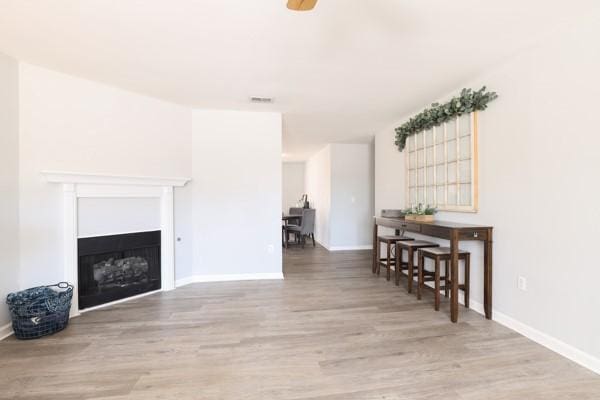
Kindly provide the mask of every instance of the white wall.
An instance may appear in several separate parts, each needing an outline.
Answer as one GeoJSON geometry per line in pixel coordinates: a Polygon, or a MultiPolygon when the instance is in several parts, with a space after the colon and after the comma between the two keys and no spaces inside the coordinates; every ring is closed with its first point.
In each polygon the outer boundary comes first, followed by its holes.
{"type": "Polygon", "coordinates": [[[282,162],[282,209],[284,213],[288,213],[290,207],[297,207],[297,202],[305,192],[305,162],[282,162]]]}
{"type": "Polygon", "coordinates": [[[316,240],[322,245],[328,248],[330,244],[330,217],[331,195],[331,155],[330,144],[312,156],[306,161],[305,176],[305,189],[310,203],[310,207],[316,209],[315,230],[314,235],[316,240]]]}
{"type": "Polygon", "coordinates": [[[160,212],[160,200],[157,198],[79,198],[77,210],[78,212],[78,228],[77,232],[79,237],[87,237],[118,234],[125,233],[151,231],[161,229],[160,212]]]}
{"type": "Polygon", "coordinates": [[[342,248],[368,248],[372,245],[373,201],[373,147],[369,144],[331,144],[331,203],[330,210],[331,220],[330,225],[331,229],[330,244],[331,249],[342,248]]]}
{"type": "MultiPolygon", "coordinates": [[[[441,219],[494,225],[494,307],[497,316],[503,315],[506,321],[516,321],[547,343],[554,343],[554,348],[594,364],[600,372],[600,321],[597,317],[600,303],[596,285],[600,278],[598,261],[594,254],[600,231],[600,191],[598,184],[600,136],[597,132],[600,91],[600,49],[597,45],[600,27],[594,20],[566,32],[561,32],[539,45],[495,68],[464,86],[478,88],[485,84],[500,95],[479,117],[480,210],[477,214],[457,213],[441,213],[441,219]],[[527,277],[528,291],[517,289],[518,276],[527,277]]],[[[393,126],[376,136],[376,209],[404,207],[404,154],[395,151],[393,126]]],[[[482,303],[482,271],[480,245],[472,244],[462,246],[474,253],[475,261],[472,267],[472,299],[482,303]]],[[[398,118],[398,125],[410,116],[398,118]]],[[[457,87],[451,94],[457,93],[462,87],[457,87]]]]}
{"type": "Polygon", "coordinates": [[[373,192],[373,147],[369,144],[329,144],[306,161],[306,190],[312,207],[317,209],[315,236],[316,240],[328,249],[333,250],[364,248],[370,248],[372,240],[373,192]]]}
{"type": "Polygon", "coordinates": [[[400,167],[404,168],[404,153],[399,152],[397,148],[394,144],[395,138],[395,132],[393,128],[405,121],[401,118],[398,123],[376,134],[374,141],[374,174],[375,210],[378,214],[382,209],[401,209],[406,208],[405,183],[406,175],[400,167]]]}
{"type": "Polygon", "coordinates": [[[0,194],[0,255],[0,304],[0,338],[5,332],[1,328],[10,321],[7,307],[3,304],[7,294],[19,289],[19,263],[18,218],[18,202],[19,198],[18,191],[18,65],[17,61],[0,53],[0,194]]]}
{"type": "Polygon", "coordinates": [[[275,113],[199,110],[194,110],[193,115],[193,139],[192,143],[193,159],[192,190],[195,274],[208,280],[213,275],[278,274],[282,273],[281,244],[281,145],[282,125],[281,114],[275,113]]]}
{"type": "MultiPolygon", "coordinates": [[[[280,216],[281,210],[281,114],[192,110],[188,108],[22,63],[19,70],[20,98],[19,116],[20,122],[19,171],[20,215],[19,238],[25,245],[20,248],[21,266],[19,274],[22,288],[62,280],[62,194],[60,185],[48,184],[40,174],[41,170],[52,170],[123,175],[177,177],[192,177],[192,183],[175,190],[176,279],[181,283],[202,276],[233,278],[246,274],[273,274],[265,277],[281,276],[280,216]],[[241,239],[234,244],[231,240],[232,234],[241,239]]],[[[131,230],[153,229],[157,221],[150,215],[157,205],[135,199],[81,201],[80,235],[114,233],[124,230],[123,223],[131,230]],[[131,212],[131,201],[137,201],[135,214],[131,212]],[[104,216],[99,223],[98,215],[104,216]]]]}
{"type": "MultiPolygon", "coordinates": [[[[184,107],[22,63],[20,67],[20,141],[19,154],[20,198],[21,284],[25,287],[62,281],[62,197],[60,185],[46,183],[40,174],[41,170],[53,170],[124,175],[169,176],[191,176],[191,110],[184,107]]],[[[176,245],[176,254],[190,252],[185,246],[192,245],[191,237],[176,245]]],[[[191,265],[177,264],[177,276],[192,274],[191,265]]],[[[176,223],[176,236],[182,236],[182,227],[189,219],[178,219],[176,223]]],[[[182,197],[176,192],[176,202],[182,197]]],[[[175,208],[186,206],[176,203],[175,208]]]]}

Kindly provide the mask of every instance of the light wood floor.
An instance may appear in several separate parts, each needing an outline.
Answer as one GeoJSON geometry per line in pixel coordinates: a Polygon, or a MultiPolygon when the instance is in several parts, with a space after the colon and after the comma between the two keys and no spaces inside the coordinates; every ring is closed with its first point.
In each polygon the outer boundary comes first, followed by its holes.
{"type": "Polygon", "coordinates": [[[287,249],[285,256],[285,281],[263,281],[196,284],[85,314],[73,320],[67,330],[46,339],[24,342],[11,338],[0,342],[0,399],[207,399],[316,399],[326,400],[393,399],[525,399],[600,399],[600,377],[513,332],[462,308],[458,325],[449,323],[447,301],[438,314],[432,309],[432,293],[426,293],[422,301],[370,273],[370,251],[328,253],[323,248],[287,249]]]}

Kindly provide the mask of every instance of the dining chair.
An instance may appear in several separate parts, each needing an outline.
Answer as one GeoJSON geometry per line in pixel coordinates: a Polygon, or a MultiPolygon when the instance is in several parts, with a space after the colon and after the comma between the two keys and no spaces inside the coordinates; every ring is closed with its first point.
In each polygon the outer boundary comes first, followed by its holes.
{"type": "Polygon", "coordinates": [[[303,208],[297,207],[290,207],[289,210],[289,216],[297,216],[298,218],[289,219],[287,224],[290,225],[300,225],[301,221],[302,214],[303,208]]]}
{"type": "Polygon", "coordinates": [[[306,241],[306,237],[312,238],[313,246],[314,248],[315,244],[314,231],[316,210],[314,209],[302,209],[302,218],[299,226],[297,225],[288,225],[283,227],[285,242],[285,247],[287,248],[289,244],[289,234],[292,233],[298,237],[303,249],[306,241]]]}
{"type": "Polygon", "coordinates": [[[302,212],[303,208],[297,207],[290,207],[289,210],[289,215],[302,215],[302,212]]]}
{"type": "MultiPolygon", "coordinates": [[[[303,208],[299,207],[290,207],[289,209],[288,216],[286,220],[284,225],[294,225],[299,226],[301,221],[303,208]],[[296,218],[290,218],[292,217],[298,217],[296,218]]],[[[285,232],[286,231],[282,231],[282,242],[284,242],[285,232]]],[[[298,240],[297,234],[294,234],[294,240],[298,240]]]]}

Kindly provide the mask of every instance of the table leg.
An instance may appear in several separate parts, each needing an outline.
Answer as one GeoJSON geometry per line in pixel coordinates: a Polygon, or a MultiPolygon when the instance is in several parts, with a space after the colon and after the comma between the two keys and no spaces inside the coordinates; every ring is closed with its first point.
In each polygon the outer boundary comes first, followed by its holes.
{"type": "Polygon", "coordinates": [[[484,307],[485,315],[486,319],[492,319],[492,251],[492,230],[490,229],[487,234],[487,239],[484,243],[484,307]]]}
{"type": "Polygon", "coordinates": [[[459,239],[458,241],[459,234],[458,230],[452,230],[451,235],[450,245],[451,251],[451,291],[450,295],[451,307],[451,321],[455,323],[458,319],[458,254],[459,250],[458,245],[459,239]]]}
{"type": "Polygon", "coordinates": [[[373,252],[372,256],[373,260],[372,261],[372,272],[375,273],[378,260],[377,259],[377,248],[378,242],[377,244],[378,231],[378,227],[376,223],[374,223],[373,230],[373,252]]]}

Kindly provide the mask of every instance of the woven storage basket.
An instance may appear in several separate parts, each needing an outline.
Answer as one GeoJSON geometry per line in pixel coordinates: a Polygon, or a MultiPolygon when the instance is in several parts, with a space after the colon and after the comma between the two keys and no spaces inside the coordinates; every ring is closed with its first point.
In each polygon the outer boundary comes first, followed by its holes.
{"type": "Polygon", "coordinates": [[[12,319],[12,324],[15,335],[18,339],[32,339],[52,334],[61,330],[67,326],[69,319],[69,314],[74,286],[66,282],[61,282],[55,285],[35,287],[18,292],[9,294],[6,299],[12,319]]]}

